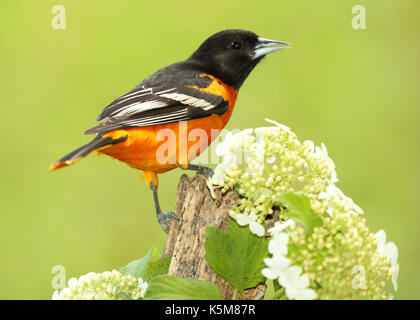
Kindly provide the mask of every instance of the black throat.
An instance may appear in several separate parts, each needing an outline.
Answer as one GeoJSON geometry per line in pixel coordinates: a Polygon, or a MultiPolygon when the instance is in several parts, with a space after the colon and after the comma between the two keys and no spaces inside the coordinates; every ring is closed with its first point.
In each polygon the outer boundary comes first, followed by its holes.
{"type": "Polygon", "coordinates": [[[258,58],[254,60],[250,60],[245,64],[241,65],[241,67],[233,70],[229,70],[229,66],[227,66],[226,71],[222,68],[213,65],[211,59],[203,59],[203,57],[195,56],[194,55],[185,61],[188,63],[199,67],[200,71],[211,75],[219,79],[224,83],[232,87],[236,90],[239,90],[245,80],[258,63],[264,58],[262,57],[258,58]]]}

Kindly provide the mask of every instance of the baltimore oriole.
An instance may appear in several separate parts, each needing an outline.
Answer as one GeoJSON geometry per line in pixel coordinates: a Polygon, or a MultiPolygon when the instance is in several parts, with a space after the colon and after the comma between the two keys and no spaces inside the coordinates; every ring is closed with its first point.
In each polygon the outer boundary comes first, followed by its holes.
{"type": "Polygon", "coordinates": [[[134,168],[143,170],[147,185],[153,191],[157,220],[167,232],[170,219],[178,219],[173,212],[163,213],[160,207],[157,193],[158,183],[157,174],[171,170],[177,167],[201,172],[211,176],[212,170],[204,166],[190,164],[190,162],[214,140],[219,132],[224,128],[232,113],[239,89],[251,71],[267,54],[288,47],[287,43],[259,37],[252,32],[236,29],[222,31],[211,36],[186,60],[162,68],[144,80],[128,93],[115,100],[102,111],[96,121],[104,120],[98,125],[86,131],[85,134],[96,134],[95,138],[90,142],[69,153],[52,164],[49,170],[54,170],[75,163],[94,151],[108,155],[125,163],[134,168]],[[189,133],[196,129],[206,133],[206,139],[198,142],[188,139],[189,133]],[[168,148],[163,162],[157,156],[159,148],[169,141],[173,148],[168,148]],[[166,141],[159,135],[162,131],[174,133],[175,139],[166,141]],[[198,152],[189,153],[194,145],[198,152]],[[185,150],[186,156],[182,154],[181,149],[185,150]]]}

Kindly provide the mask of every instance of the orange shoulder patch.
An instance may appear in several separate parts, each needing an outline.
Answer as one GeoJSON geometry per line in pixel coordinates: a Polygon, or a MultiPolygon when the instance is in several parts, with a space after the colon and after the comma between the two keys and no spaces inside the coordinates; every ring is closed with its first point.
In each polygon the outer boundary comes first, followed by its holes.
{"type": "Polygon", "coordinates": [[[238,91],[236,90],[232,87],[224,83],[219,79],[211,75],[202,73],[204,74],[197,75],[199,76],[197,77],[207,77],[213,80],[208,87],[204,88],[201,88],[197,86],[191,85],[186,87],[197,89],[201,92],[203,92],[223,97],[224,100],[229,102],[229,105],[232,106],[235,102],[237,97],[238,91]]]}

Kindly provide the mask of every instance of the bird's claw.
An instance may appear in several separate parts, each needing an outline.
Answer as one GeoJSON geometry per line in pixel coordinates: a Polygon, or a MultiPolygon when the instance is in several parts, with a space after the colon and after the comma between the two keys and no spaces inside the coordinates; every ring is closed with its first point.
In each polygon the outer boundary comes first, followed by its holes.
{"type": "Polygon", "coordinates": [[[200,170],[197,171],[199,172],[208,178],[211,178],[214,174],[214,170],[213,172],[212,168],[204,166],[201,166],[200,170]]]}
{"type": "Polygon", "coordinates": [[[181,164],[177,162],[178,167],[183,170],[190,170],[198,172],[202,174],[208,178],[212,177],[214,173],[212,169],[212,168],[204,166],[193,164],[189,164],[185,167],[181,164]]]}
{"type": "Polygon", "coordinates": [[[157,219],[159,223],[165,232],[168,233],[169,231],[170,225],[172,220],[180,221],[180,219],[174,212],[170,211],[166,213],[166,214],[162,212],[158,212],[157,215],[157,219]]]}

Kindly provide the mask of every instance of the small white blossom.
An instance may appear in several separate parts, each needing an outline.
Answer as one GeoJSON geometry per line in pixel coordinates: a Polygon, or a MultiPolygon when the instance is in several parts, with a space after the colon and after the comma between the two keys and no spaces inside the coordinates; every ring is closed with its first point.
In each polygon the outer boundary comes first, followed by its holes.
{"type": "Polygon", "coordinates": [[[216,196],[213,188],[212,177],[208,177],[206,183],[207,186],[213,199],[216,199],[216,196]]]}
{"type": "Polygon", "coordinates": [[[224,179],[226,174],[226,170],[231,166],[227,163],[224,163],[220,164],[215,168],[214,173],[210,180],[212,184],[217,185],[221,185],[224,183],[224,179]]]}
{"type": "Polygon", "coordinates": [[[69,279],[68,282],[68,287],[72,287],[76,285],[77,285],[78,281],[78,279],[74,277],[73,277],[69,279]]]}
{"type": "Polygon", "coordinates": [[[399,290],[398,289],[398,283],[397,283],[399,271],[399,265],[397,261],[398,259],[398,249],[394,242],[386,242],[386,234],[384,230],[379,230],[375,235],[377,242],[377,251],[385,256],[389,259],[391,263],[391,267],[393,270],[392,281],[395,291],[399,290]]]}
{"type": "Polygon", "coordinates": [[[286,131],[290,133],[294,136],[296,137],[296,134],[292,132],[288,126],[280,124],[277,122],[273,120],[266,118],[265,117],[265,121],[266,121],[275,125],[279,128],[286,131]]]}
{"type": "Polygon", "coordinates": [[[306,142],[305,140],[303,144],[309,149],[309,152],[311,156],[314,152],[315,148],[314,142],[310,140],[306,140],[306,142]]]}
{"type": "Polygon", "coordinates": [[[315,290],[309,288],[309,279],[307,275],[301,275],[303,269],[299,266],[291,266],[287,268],[279,278],[279,283],[284,287],[286,292],[286,296],[290,299],[303,300],[314,300],[317,296],[315,290]]]}
{"type": "Polygon", "coordinates": [[[53,293],[52,300],[60,300],[60,292],[57,290],[56,289],[53,293]]]}
{"type": "Polygon", "coordinates": [[[288,245],[289,235],[286,233],[282,232],[278,232],[269,242],[268,247],[268,251],[272,254],[278,254],[286,256],[288,252],[288,248],[287,243],[288,245]]]}
{"type": "Polygon", "coordinates": [[[264,261],[268,268],[265,268],[261,271],[264,276],[269,279],[277,279],[282,276],[283,276],[284,271],[286,270],[290,263],[290,259],[284,257],[279,255],[280,256],[274,256],[271,258],[265,258],[264,261]]]}
{"type": "Polygon", "coordinates": [[[279,221],[275,222],[274,227],[270,228],[269,231],[269,232],[273,234],[279,232],[280,232],[291,226],[295,224],[295,221],[292,219],[288,219],[288,220],[282,223],[278,222],[279,221]]]}
{"type": "Polygon", "coordinates": [[[228,132],[225,137],[223,141],[219,143],[218,144],[216,147],[216,155],[219,156],[223,156],[230,152],[230,146],[232,142],[232,138],[233,136],[232,132],[228,132]]]}
{"type": "Polygon", "coordinates": [[[326,211],[331,215],[331,212],[337,207],[341,207],[345,208],[347,212],[351,213],[353,212],[359,214],[364,214],[363,210],[357,205],[356,205],[352,199],[344,195],[344,193],[334,184],[330,184],[326,189],[326,191],[319,193],[318,198],[320,200],[325,200],[323,199],[329,200],[330,204],[329,210],[326,211]]]}
{"type": "Polygon", "coordinates": [[[250,231],[254,234],[260,237],[264,235],[265,231],[264,227],[260,224],[256,222],[258,217],[257,217],[253,211],[249,215],[239,214],[236,215],[236,219],[237,223],[241,226],[244,226],[249,225],[250,231]]]}

